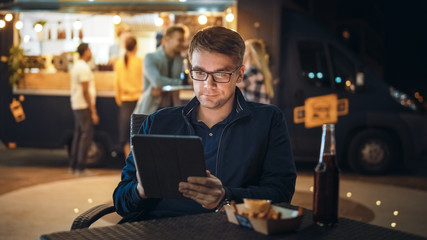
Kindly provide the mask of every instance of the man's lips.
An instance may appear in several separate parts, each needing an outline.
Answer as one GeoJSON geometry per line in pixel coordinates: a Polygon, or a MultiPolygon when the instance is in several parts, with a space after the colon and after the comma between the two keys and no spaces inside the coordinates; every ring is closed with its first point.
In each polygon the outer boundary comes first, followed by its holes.
{"type": "Polygon", "coordinates": [[[203,96],[208,97],[215,97],[219,94],[209,93],[204,93],[203,96]]]}

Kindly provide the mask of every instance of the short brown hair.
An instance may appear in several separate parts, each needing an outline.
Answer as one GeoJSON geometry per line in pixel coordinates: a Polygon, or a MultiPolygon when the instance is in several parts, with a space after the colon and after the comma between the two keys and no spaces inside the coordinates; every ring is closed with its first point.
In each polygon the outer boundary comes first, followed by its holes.
{"type": "Polygon", "coordinates": [[[238,67],[243,64],[243,59],[245,51],[245,44],[240,34],[233,30],[224,27],[216,26],[211,26],[213,27],[208,27],[201,30],[195,34],[190,44],[189,51],[189,58],[191,63],[192,53],[195,51],[199,51],[201,50],[223,54],[231,57],[238,67]]]}
{"type": "Polygon", "coordinates": [[[78,46],[77,51],[78,52],[80,57],[83,56],[86,51],[89,47],[90,46],[86,43],[82,43],[78,46]]]}
{"type": "Polygon", "coordinates": [[[166,30],[165,35],[166,36],[171,37],[175,32],[179,32],[183,34],[185,34],[185,30],[184,27],[183,27],[179,25],[174,25],[170,27],[166,30]]]}

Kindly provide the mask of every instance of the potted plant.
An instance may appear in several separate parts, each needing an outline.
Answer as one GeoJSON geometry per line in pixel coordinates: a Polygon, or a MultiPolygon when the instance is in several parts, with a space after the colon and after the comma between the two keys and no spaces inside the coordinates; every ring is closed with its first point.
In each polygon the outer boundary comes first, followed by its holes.
{"type": "Polygon", "coordinates": [[[18,85],[20,80],[24,78],[25,76],[25,70],[28,66],[27,62],[25,60],[24,54],[24,50],[18,46],[11,46],[9,50],[10,56],[9,54],[8,64],[9,80],[9,84],[12,86],[18,85]]]}

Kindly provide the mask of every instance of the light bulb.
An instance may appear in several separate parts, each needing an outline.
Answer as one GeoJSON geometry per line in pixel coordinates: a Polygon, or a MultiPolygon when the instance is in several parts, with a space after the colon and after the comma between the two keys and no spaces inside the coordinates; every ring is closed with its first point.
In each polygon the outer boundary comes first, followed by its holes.
{"type": "Polygon", "coordinates": [[[41,24],[37,24],[34,26],[34,30],[37,32],[39,32],[43,31],[43,26],[41,24]]]}
{"type": "Polygon", "coordinates": [[[162,18],[159,17],[155,19],[155,25],[158,26],[162,26],[164,22],[162,18]]]}
{"type": "Polygon", "coordinates": [[[227,22],[232,22],[234,19],[234,14],[230,13],[228,13],[225,18],[227,22]]]}
{"type": "Polygon", "coordinates": [[[21,21],[17,21],[15,25],[15,28],[19,30],[23,28],[23,22],[21,21]]]}
{"type": "Polygon", "coordinates": [[[207,23],[207,17],[204,15],[200,15],[198,19],[199,24],[203,25],[207,23]]]}
{"type": "Polygon", "coordinates": [[[121,21],[121,17],[117,15],[116,14],[113,18],[113,23],[115,24],[119,24],[121,21]]]}
{"type": "Polygon", "coordinates": [[[13,19],[13,15],[9,13],[5,15],[5,20],[9,22],[10,21],[13,19]]]}

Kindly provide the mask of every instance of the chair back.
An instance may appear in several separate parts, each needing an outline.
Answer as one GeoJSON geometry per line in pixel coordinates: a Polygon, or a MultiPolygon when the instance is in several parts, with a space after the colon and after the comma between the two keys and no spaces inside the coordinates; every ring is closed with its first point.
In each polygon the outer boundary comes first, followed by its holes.
{"type": "MultiPolygon", "coordinates": [[[[134,135],[138,133],[140,128],[141,128],[142,123],[147,117],[147,115],[143,114],[133,114],[131,115],[130,128],[130,136],[134,135]]],[[[130,138],[130,142],[131,144],[131,140],[130,138]]]]}

